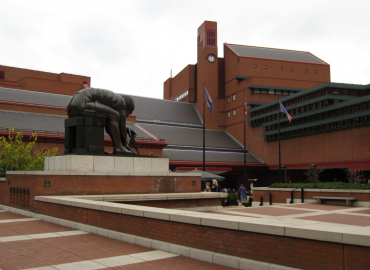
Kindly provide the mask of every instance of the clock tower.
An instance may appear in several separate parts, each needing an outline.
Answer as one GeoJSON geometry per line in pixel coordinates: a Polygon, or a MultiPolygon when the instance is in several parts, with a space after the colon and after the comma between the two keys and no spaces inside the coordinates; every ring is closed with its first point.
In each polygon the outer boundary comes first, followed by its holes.
{"type": "Polygon", "coordinates": [[[213,102],[213,115],[210,115],[209,110],[206,103],[205,113],[206,121],[206,129],[219,129],[218,118],[219,105],[218,96],[218,60],[219,62],[217,51],[217,22],[206,21],[198,28],[197,47],[197,100],[196,105],[202,117],[203,117],[203,105],[204,95],[203,84],[204,84],[213,102]]]}

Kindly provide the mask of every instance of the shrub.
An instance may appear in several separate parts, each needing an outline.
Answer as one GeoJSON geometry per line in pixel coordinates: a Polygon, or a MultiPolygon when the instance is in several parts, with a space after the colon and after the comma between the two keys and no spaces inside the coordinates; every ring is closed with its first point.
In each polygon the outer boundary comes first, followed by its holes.
{"type": "Polygon", "coordinates": [[[54,148],[50,150],[43,153],[39,151],[34,151],[35,146],[37,139],[37,134],[33,132],[30,138],[30,142],[27,144],[23,142],[23,136],[20,131],[15,135],[13,135],[15,129],[9,129],[9,132],[7,138],[3,136],[0,137],[0,176],[4,176],[6,173],[6,171],[24,171],[37,170],[42,171],[44,168],[44,157],[49,156],[54,156],[58,153],[58,149],[54,148]]]}

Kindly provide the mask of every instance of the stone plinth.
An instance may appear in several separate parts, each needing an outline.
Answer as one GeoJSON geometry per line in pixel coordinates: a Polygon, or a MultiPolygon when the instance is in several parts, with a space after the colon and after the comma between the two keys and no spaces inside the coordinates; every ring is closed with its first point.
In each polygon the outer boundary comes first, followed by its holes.
{"type": "Polygon", "coordinates": [[[142,173],[146,174],[151,173],[168,173],[169,169],[169,158],[158,158],[136,157],[124,157],[109,155],[104,156],[82,155],[59,155],[61,156],[45,157],[44,168],[45,171],[65,171],[69,172],[73,171],[78,172],[87,172],[112,173],[121,173],[125,174],[132,173],[142,173]]]}

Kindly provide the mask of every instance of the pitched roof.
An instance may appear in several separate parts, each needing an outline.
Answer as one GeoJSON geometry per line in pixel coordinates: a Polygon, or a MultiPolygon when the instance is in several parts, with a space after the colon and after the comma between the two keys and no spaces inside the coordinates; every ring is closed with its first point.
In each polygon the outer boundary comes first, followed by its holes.
{"type": "MultiPolygon", "coordinates": [[[[163,157],[168,158],[174,161],[203,161],[203,150],[193,150],[167,149],[166,147],[163,151],[163,157]]],[[[207,150],[205,153],[207,162],[221,162],[240,163],[244,163],[244,153],[240,152],[232,152],[210,151],[207,150]]],[[[255,158],[251,154],[247,153],[246,158],[247,163],[262,163],[255,158]]]]}
{"type": "Polygon", "coordinates": [[[181,102],[166,100],[135,96],[131,96],[135,103],[135,108],[134,113],[137,117],[137,119],[146,120],[151,120],[174,123],[185,123],[195,125],[201,125],[201,121],[199,117],[196,109],[194,105],[190,103],[181,102]]]}
{"type": "MultiPolygon", "coordinates": [[[[180,127],[176,126],[162,125],[152,124],[140,123],[140,125],[151,133],[156,135],[158,137],[165,140],[169,145],[191,146],[203,147],[203,130],[200,128],[180,127]]],[[[242,147],[237,143],[224,131],[210,130],[206,130],[206,147],[226,148],[235,149],[242,149],[242,147]]]]}
{"type": "MultiPolygon", "coordinates": [[[[0,110],[0,129],[5,130],[9,128],[15,128],[16,131],[31,132],[43,133],[56,134],[65,134],[64,121],[68,117],[55,115],[34,113],[3,110],[0,110]]],[[[135,131],[137,135],[137,138],[154,139],[133,123],[129,122],[128,121],[127,126],[135,131]]],[[[108,135],[105,133],[106,137],[108,135]]]]}
{"type": "MultiPolygon", "coordinates": [[[[194,105],[189,103],[180,102],[135,96],[130,95],[133,99],[135,103],[135,108],[134,113],[138,119],[159,121],[182,124],[201,125],[201,120],[194,105]]],[[[0,87],[0,101],[15,102],[20,103],[59,107],[66,107],[72,96],[47,93],[23,90],[0,87]]]]}
{"type": "Polygon", "coordinates": [[[49,106],[60,107],[66,107],[71,97],[72,96],[64,95],[47,93],[31,91],[15,89],[0,87],[0,100],[2,101],[22,103],[29,104],[49,106]]]}
{"type": "Polygon", "coordinates": [[[241,56],[257,58],[273,59],[278,60],[282,60],[300,62],[312,63],[323,64],[328,64],[309,52],[299,51],[287,50],[271,48],[260,47],[241,45],[230,44],[226,44],[226,46],[230,47],[237,55],[241,56]]]}

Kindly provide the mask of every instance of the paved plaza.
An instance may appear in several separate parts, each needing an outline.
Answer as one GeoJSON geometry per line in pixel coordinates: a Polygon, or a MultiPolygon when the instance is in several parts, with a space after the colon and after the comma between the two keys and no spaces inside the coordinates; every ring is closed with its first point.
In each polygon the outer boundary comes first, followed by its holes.
{"type": "MultiPolygon", "coordinates": [[[[0,210],[0,269],[5,270],[27,269],[50,270],[61,269],[59,270],[80,269],[88,270],[97,269],[205,269],[234,269],[228,267],[182,256],[176,254],[142,246],[71,228],[14,213],[4,210],[0,210]]],[[[215,213],[230,216],[243,216],[256,219],[265,218],[282,221],[297,220],[308,220],[320,223],[324,227],[336,225],[345,226],[350,231],[358,229],[370,228],[370,208],[349,207],[329,205],[309,204],[294,204],[292,205],[280,205],[257,207],[226,207],[220,211],[207,213],[215,213]]],[[[286,267],[282,267],[278,269],[293,269],[286,267]]]]}

